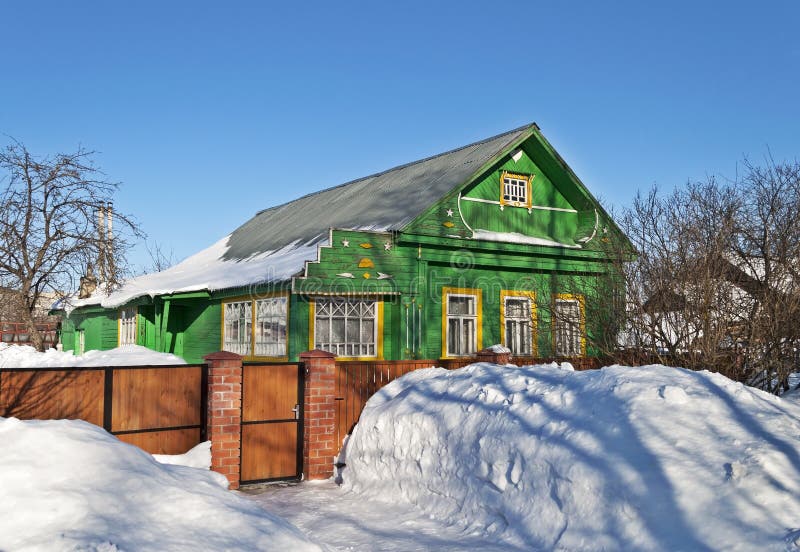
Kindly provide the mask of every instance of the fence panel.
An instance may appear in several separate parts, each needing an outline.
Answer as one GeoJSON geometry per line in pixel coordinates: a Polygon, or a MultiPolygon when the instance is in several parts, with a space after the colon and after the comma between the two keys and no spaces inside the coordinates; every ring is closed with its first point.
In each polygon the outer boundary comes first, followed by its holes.
{"type": "Polygon", "coordinates": [[[119,368],[114,369],[110,390],[106,389],[111,395],[111,412],[110,431],[120,439],[150,452],[161,454],[180,454],[201,442],[204,421],[203,408],[204,398],[203,365],[187,366],[119,368]]]}
{"type": "Polygon", "coordinates": [[[24,419],[81,419],[102,427],[122,440],[155,454],[177,454],[185,452],[205,439],[207,372],[206,365],[180,365],[176,366],[65,368],[24,369],[20,368],[0,369],[0,416],[24,419]]]}
{"type": "Polygon", "coordinates": [[[339,447],[345,437],[357,422],[368,399],[381,388],[395,379],[413,370],[441,365],[440,361],[424,360],[403,360],[401,361],[342,361],[336,362],[336,442],[339,447]]]}
{"type": "Polygon", "coordinates": [[[0,370],[0,416],[24,419],[81,419],[102,426],[104,418],[104,369],[99,368],[85,370],[63,369],[22,369],[0,370]]]}

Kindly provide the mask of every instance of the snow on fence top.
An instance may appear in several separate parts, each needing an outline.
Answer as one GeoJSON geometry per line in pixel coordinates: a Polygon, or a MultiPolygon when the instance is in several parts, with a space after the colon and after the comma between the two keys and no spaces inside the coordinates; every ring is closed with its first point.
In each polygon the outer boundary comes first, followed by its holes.
{"type": "Polygon", "coordinates": [[[33,368],[56,367],[94,367],[117,366],[142,366],[187,364],[183,359],[173,354],[156,352],[139,345],[128,345],[105,351],[93,350],[76,357],[72,352],[64,352],[53,349],[41,352],[30,346],[24,345],[8,345],[0,342],[0,368],[33,368]]]}

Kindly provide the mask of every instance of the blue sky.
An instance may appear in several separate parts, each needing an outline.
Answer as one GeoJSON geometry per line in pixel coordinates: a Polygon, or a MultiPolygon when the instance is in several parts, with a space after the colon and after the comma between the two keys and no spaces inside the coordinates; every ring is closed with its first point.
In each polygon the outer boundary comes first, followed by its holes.
{"type": "MultiPolygon", "coordinates": [[[[610,205],[622,206],[654,182],[665,188],[713,173],[733,177],[743,155],[759,161],[769,149],[777,160],[796,160],[800,151],[800,2],[482,2],[88,2],[3,1],[0,40],[4,54],[0,83],[0,133],[15,137],[37,154],[74,150],[79,144],[99,152],[95,159],[111,179],[123,182],[116,207],[136,216],[149,237],[179,259],[215,242],[260,210],[307,193],[452,148],[535,121],[590,189],[610,205]]],[[[132,255],[133,265],[146,265],[149,257],[141,246],[132,255]]]]}

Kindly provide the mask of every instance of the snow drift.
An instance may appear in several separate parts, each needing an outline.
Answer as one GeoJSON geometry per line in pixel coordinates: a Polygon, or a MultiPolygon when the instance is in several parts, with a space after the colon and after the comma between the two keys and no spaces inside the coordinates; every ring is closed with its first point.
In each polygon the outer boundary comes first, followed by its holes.
{"type": "Polygon", "coordinates": [[[437,368],[417,370],[387,385],[368,402],[348,444],[348,466],[344,474],[344,488],[382,500],[402,500],[416,505],[430,515],[530,550],[800,550],[800,405],[733,382],[720,375],[659,366],[636,368],[617,366],[586,372],[563,371],[556,364],[520,368],[478,364],[454,371],[437,368]]]}
{"type": "Polygon", "coordinates": [[[173,354],[156,352],[139,345],[127,345],[104,351],[94,350],[86,352],[82,355],[76,356],[71,352],[59,351],[52,349],[42,352],[37,351],[34,347],[23,345],[10,345],[0,342],[0,368],[74,367],[123,366],[141,366],[187,364],[183,359],[173,354]]]}
{"type": "Polygon", "coordinates": [[[321,550],[285,520],[267,513],[254,502],[228,492],[226,478],[213,472],[177,465],[163,465],[140,449],[123,443],[96,426],[80,421],[24,421],[0,417],[0,550],[55,550],[112,551],[281,550],[306,551],[321,550]]]}

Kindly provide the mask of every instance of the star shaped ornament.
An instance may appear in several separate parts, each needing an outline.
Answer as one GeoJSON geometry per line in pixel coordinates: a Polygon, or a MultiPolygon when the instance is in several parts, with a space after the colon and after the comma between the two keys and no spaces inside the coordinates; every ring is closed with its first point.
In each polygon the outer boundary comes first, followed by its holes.
{"type": "Polygon", "coordinates": [[[453,215],[453,210],[448,208],[446,212],[448,217],[452,217],[453,215]]]}
{"type": "Polygon", "coordinates": [[[392,245],[391,242],[386,242],[385,244],[384,242],[384,247],[385,251],[387,251],[391,250],[392,245]]]}
{"type": "Polygon", "coordinates": [[[349,241],[347,240],[342,240],[342,246],[345,247],[349,247],[349,241]]]}

